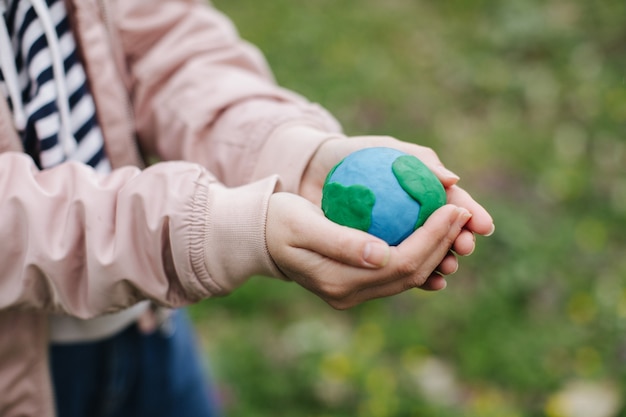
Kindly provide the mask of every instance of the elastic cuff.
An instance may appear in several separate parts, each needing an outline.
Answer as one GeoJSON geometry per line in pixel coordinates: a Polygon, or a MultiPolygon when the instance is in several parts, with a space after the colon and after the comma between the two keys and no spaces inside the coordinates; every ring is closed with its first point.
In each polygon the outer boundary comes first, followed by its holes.
{"type": "Polygon", "coordinates": [[[209,187],[205,220],[200,241],[195,243],[202,246],[190,251],[194,271],[201,281],[217,295],[227,294],[242,284],[253,275],[263,275],[284,278],[271,258],[267,249],[265,229],[269,199],[279,185],[278,176],[272,176],[260,181],[236,188],[227,188],[221,185],[215,184],[209,187]]]}

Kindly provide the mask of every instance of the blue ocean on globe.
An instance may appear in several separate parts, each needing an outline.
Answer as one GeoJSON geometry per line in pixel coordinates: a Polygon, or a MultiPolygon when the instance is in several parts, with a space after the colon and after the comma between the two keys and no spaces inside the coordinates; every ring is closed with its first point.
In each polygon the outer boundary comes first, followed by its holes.
{"type": "Polygon", "coordinates": [[[399,157],[407,154],[390,148],[367,148],[351,154],[345,158],[327,178],[327,182],[335,182],[347,187],[354,185],[360,185],[369,188],[374,194],[376,198],[372,211],[372,222],[367,232],[384,240],[391,245],[397,245],[412,233],[416,224],[420,210],[420,204],[409,195],[405,191],[398,182],[392,170],[392,164],[399,157]]]}

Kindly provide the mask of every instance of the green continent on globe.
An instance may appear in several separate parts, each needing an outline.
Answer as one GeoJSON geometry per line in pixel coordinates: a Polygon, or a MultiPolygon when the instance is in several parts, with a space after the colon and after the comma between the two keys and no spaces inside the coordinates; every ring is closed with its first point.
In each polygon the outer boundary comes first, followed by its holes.
{"type": "Polygon", "coordinates": [[[402,189],[420,204],[420,209],[417,221],[415,225],[415,229],[423,225],[427,218],[436,210],[445,205],[447,199],[445,191],[440,181],[428,167],[417,158],[411,155],[404,155],[398,157],[392,164],[392,170],[402,189]]]}
{"type": "Polygon", "coordinates": [[[370,227],[372,219],[372,210],[374,206],[376,197],[370,189],[361,185],[354,185],[346,187],[338,183],[327,183],[324,187],[322,202],[322,206],[325,207],[325,215],[331,220],[339,224],[347,226],[367,232],[370,227]]]}

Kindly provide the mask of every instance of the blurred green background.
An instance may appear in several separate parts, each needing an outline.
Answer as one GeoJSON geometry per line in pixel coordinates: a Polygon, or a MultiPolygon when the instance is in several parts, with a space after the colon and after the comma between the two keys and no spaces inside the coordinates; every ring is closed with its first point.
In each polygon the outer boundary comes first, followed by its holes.
{"type": "Polygon", "coordinates": [[[464,259],[444,292],[428,293],[416,290],[392,298],[373,301],[348,311],[338,312],[294,284],[257,277],[229,297],[207,300],[191,309],[228,416],[345,416],[374,417],[400,416],[597,417],[626,416],[626,136],[626,2],[573,0],[333,0],[214,0],[214,4],[234,20],[242,36],[263,49],[280,83],[327,107],[341,121],[348,135],[387,134],[434,148],[446,165],[462,177],[461,184],[492,212],[498,230],[491,238],[478,237],[476,253],[464,259]]]}

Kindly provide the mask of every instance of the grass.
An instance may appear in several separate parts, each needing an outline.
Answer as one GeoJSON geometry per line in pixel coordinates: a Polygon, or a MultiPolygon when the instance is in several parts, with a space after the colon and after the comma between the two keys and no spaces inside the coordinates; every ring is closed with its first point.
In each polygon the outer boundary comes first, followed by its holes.
{"type": "Polygon", "coordinates": [[[570,417],[561,395],[573,380],[613,387],[617,403],[610,416],[626,415],[626,256],[626,163],[626,99],[625,2],[586,2],[582,0],[451,0],[439,2],[400,0],[287,1],[217,0],[213,2],[235,21],[242,36],[263,49],[280,83],[327,107],[340,120],[348,134],[387,134],[435,148],[446,165],[462,177],[461,184],[492,212],[498,230],[491,238],[479,238],[476,252],[465,260],[445,291],[435,294],[413,291],[392,298],[373,301],[345,312],[336,311],[295,285],[257,276],[229,297],[207,300],[191,309],[229,416],[363,416],[570,417]]]}

